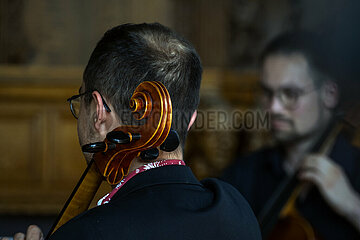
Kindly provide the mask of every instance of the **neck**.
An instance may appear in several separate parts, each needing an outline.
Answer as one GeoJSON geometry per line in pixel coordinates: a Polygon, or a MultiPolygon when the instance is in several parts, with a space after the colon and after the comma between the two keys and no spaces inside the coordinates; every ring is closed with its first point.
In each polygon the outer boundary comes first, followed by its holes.
{"type": "Polygon", "coordinates": [[[297,170],[297,169],[306,155],[312,151],[313,151],[313,147],[317,144],[321,137],[324,133],[326,131],[327,127],[330,123],[330,117],[328,120],[324,122],[323,127],[319,128],[317,132],[313,132],[306,137],[298,139],[298,140],[288,143],[284,144],[285,158],[284,164],[283,166],[285,170],[288,174],[290,174],[297,170]]]}
{"type": "Polygon", "coordinates": [[[311,151],[312,146],[315,144],[319,137],[320,136],[315,136],[308,139],[303,139],[296,142],[290,143],[289,143],[285,146],[284,147],[285,155],[284,168],[287,173],[293,173],[298,167],[301,162],[301,161],[309,151],[311,151]]]}
{"type": "Polygon", "coordinates": [[[142,166],[150,162],[154,162],[162,160],[172,159],[183,160],[183,152],[180,146],[174,151],[172,152],[165,152],[160,150],[158,158],[152,161],[145,161],[140,158],[139,157],[134,159],[131,164],[129,169],[129,173],[142,166]]]}

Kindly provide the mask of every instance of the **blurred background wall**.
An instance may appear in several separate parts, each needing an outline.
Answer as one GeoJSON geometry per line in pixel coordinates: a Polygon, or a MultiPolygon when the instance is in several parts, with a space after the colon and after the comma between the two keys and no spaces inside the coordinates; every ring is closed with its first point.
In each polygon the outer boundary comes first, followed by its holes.
{"type": "Polygon", "coordinates": [[[226,67],[249,68],[253,67],[257,55],[266,41],[280,32],[287,29],[301,28],[311,30],[319,30],[325,27],[329,20],[339,15],[343,8],[350,0],[255,0],[225,0],[221,1],[211,0],[109,0],[105,2],[98,0],[80,0],[74,1],[63,0],[0,0],[0,53],[0,64],[70,66],[77,65],[84,66],[93,47],[106,30],[114,26],[124,23],[159,22],[166,25],[180,33],[190,40],[196,47],[202,58],[204,65],[208,67],[226,67]]]}
{"type": "MultiPolygon", "coordinates": [[[[76,122],[71,115],[65,99],[77,92],[82,80],[82,72],[95,45],[105,31],[114,26],[124,23],[158,22],[170,27],[191,41],[200,54],[204,67],[200,109],[205,112],[219,109],[226,112],[237,110],[245,111],[254,108],[256,96],[256,82],[258,78],[256,62],[258,55],[266,42],[280,32],[291,29],[305,29],[319,32],[326,29],[332,20],[339,17],[344,7],[350,0],[213,0],[75,0],[0,0],[0,152],[0,236],[23,230],[28,223],[39,223],[46,230],[62,206],[85,166],[77,141],[76,130],[76,122]]],[[[231,161],[235,154],[243,153],[258,147],[263,143],[262,132],[241,130],[231,131],[224,129],[211,130],[201,127],[190,133],[186,151],[186,159],[198,177],[217,176],[231,161]]],[[[98,196],[109,190],[108,186],[103,186],[98,196]]]]}

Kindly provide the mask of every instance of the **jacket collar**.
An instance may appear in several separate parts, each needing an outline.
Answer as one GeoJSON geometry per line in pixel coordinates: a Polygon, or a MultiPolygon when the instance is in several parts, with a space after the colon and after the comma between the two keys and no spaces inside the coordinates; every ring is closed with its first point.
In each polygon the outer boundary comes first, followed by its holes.
{"type": "Polygon", "coordinates": [[[202,186],[202,185],[196,178],[189,167],[185,166],[173,165],[168,166],[164,166],[148,170],[144,172],[138,174],[129,180],[113,197],[111,201],[115,201],[120,198],[134,191],[151,186],[157,185],[168,184],[172,184],[176,183],[183,184],[197,185],[202,186]]]}

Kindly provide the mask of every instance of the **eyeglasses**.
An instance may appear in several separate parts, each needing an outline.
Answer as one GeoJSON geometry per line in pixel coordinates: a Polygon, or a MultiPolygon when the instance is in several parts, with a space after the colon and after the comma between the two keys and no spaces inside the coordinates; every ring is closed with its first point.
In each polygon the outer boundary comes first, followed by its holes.
{"type": "Polygon", "coordinates": [[[281,88],[275,91],[270,89],[265,86],[261,86],[262,95],[262,99],[265,104],[270,104],[273,98],[277,97],[283,106],[288,109],[292,110],[296,108],[298,104],[299,99],[303,96],[317,90],[319,88],[315,88],[308,90],[306,90],[295,87],[287,87],[281,88]]]}
{"type": "MultiPolygon", "coordinates": [[[[90,90],[92,91],[87,91],[83,93],[76,95],[73,96],[67,99],[70,105],[70,108],[71,112],[76,119],[78,119],[79,115],[80,107],[80,97],[89,93],[93,93],[91,92],[96,91],[98,90],[90,90]]],[[[107,112],[111,112],[111,110],[105,101],[101,94],[100,93],[104,107],[107,112]]]]}

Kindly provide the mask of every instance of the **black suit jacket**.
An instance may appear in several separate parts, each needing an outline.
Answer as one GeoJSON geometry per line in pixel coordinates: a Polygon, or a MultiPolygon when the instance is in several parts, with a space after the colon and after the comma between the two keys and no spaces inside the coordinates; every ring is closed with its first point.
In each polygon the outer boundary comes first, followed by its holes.
{"type": "Polygon", "coordinates": [[[183,166],[165,166],[154,169],[148,170],[133,177],[117,192],[109,203],[92,209],[76,217],[60,228],[51,236],[51,240],[62,239],[165,239],[198,239],[219,239],[223,240],[230,239],[261,239],[260,232],[256,218],[248,204],[237,190],[228,184],[219,180],[211,179],[200,182],[195,178],[189,167],[183,166]]]}

